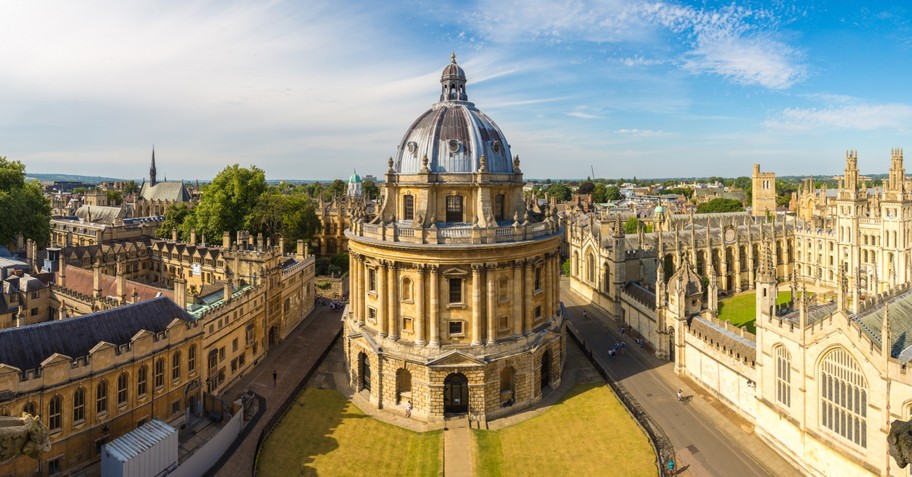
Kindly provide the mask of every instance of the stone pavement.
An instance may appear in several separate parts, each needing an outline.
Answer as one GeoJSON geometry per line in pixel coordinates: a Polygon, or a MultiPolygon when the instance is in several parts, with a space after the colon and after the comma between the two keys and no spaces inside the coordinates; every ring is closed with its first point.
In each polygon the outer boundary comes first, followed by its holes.
{"type": "Polygon", "coordinates": [[[266,409],[261,417],[228,459],[215,474],[220,477],[248,477],[252,475],[257,443],[260,433],[277,409],[295,390],[297,386],[317,361],[341,328],[341,310],[332,310],[327,306],[317,306],[313,312],[280,344],[274,347],[250,372],[228,388],[224,395],[228,397],[239,395],[249,389],[264,397],[266,401],[266,409]],[[275,386],[273,382],[273,371],[277,372],[278,378],[275,386]]]}
{"type": "Polygon", "coordinates": [[[474,477],[474,464],[473,447],[471,431],[467,418],[449,420],[443,436],[444,444],[444,471],[443,475],[446,477],[474,477]]]}
{"type": "Polygon", "coordinates": [[[687,475],[736,475],[740,477],[773,475],[780,476],[797,476],[801,473],[754,434],[752,425],[712,397],[710,393],[689,379],[683,379],[674,373],[673,364],[638,349],[629,336],[622,336],[618,331],[619,323],[581,297],[570,291],[566,279],[562,279],[562,299],[567,309],[570,319],[596,354],[609,364],[608,372],[630,392],[668,436],[675,448],[677,455],[677,468],[687,475]],[[625,340],[627,351],[612,361],[607,354],[609,347],[619,340],[625,340]],[[677,402],[675,394],[677,389],[683,389],[685,395],[694,397],[685,404],[677,402]],[[581,316],[583,309],[587,310],[588,317],[581,316]]]}

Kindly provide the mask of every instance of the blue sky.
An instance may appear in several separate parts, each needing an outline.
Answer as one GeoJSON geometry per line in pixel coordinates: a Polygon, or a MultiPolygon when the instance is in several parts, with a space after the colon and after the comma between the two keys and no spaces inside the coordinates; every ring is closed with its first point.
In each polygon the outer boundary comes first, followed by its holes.
{"type": "Polygon", "coordinates": [[[912,7],[890,2],[692,2],[481,0],[470,2],[361,2],[87,1],[7,1],[0,3],[0,65],[0,154],[25,162],[29,171],[143,177],[154,143],[160,178],[208,179],[228,164],[257,165],[271,178],[326,179],[348,176],[354,167],[363,174],[381,174],[408,125],[437,99],[439,75],[453,50],[467,73],[469,98],[501,126],[527,177],[585,178],[593,166],[598,177],[748,176],[755,161],[780,175],[837,174],[843,169],[845,149],[857,149],[863,174],[886,172],[891,147],[907,147],[912,161],[912,7]]]}

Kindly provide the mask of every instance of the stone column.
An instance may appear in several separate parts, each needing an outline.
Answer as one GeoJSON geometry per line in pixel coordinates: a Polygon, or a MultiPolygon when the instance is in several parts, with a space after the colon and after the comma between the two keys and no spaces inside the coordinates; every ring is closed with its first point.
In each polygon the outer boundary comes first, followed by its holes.
{"type": "Polygon", "coordinates": [[[424,324],[426,319],[425,292],[425,265],[418,265],[417,272],[417,282],[414,293],[414,297],[416,301],[417,315],[414,322],[415,338],[415,344],[419,346],[425,345],[425,329],[424,324]]]}
{"type": "Polygon", "coordinates": [[[366,284],[369,271],[364,260],[364,256],[359,255],[358,266],[359,283],[358,284],[358,311],[359,315],[358,320],[359,324],[363,326],[367,315],[367,309],[366,304],[367,300],[366,291],[366,284]]]}
{"type": "Polygon", "coordinates": [[[513,262],[513,281],[514,291],[511,298],[512,306],[512,317],[513,331],[515,336],[521,336],[523,331],[522,326],[523,322],[522,293],[522,262],[518,260],[513,262]]]}
{"type": "MultiPolygon", "coordinates": [[[[551,282],[552,270],[552,261],[553,257],[549,254],[546,254],[544,262],[542,266],[542,283],[544,300],[543,311],[543,319],[547,321],[552,317],[551,311],[552,309],[552,297],[554,290],[551,282]]],[[[604,277],[604,271],[599,273],[604,277]]]]}
{"type": "Polygon", "coordinates": [[[533,280],[533,266],[531,260],[526,260],[524,268],[524,280],[525,292],[524,296],[523,329],[523,333],[527,335],[531,333],[533,320],[533,289],[534,285],[533,280]]]}
{"type": "Polygon", "coordinates": [[[472,264],[472,271],[472,338],[471,345],[482,345],[482,322],[483,318],[482,309],[482,275],[483,265],[479,264],[472,264]]]}
{"type": "Polygon", "coordinates": [[[378,305],[377,309],[378,331],[380,336],[384,337],[388,335],[387,302],[387,295],[384,291],[383,288],[387,287],[388,281],[388,271],[389,263],[385,261],[379,268],[379,277],[377,285],[377,293],[378,305]]]}
{"type": "Polygon", "coordinates": [[[388,306],[388,329],[389,337],[394,340],[399,340],[399,303],[397,266],[395,262],[389,264],[388,277],[388,288],[387,292],[388,306]]]}
{"type": "Polygon", "coordinates": [[[430,309],[429,318],[430,340],[429,346],[440,347],[439,324],[439,289],[440,285],[439,280],[439,272],[437,266],[430,266],[431,285],[430,286],[430,309]]]}
{"type": "Polygon", "coordinates": [[[496,300],[495,265],[488,265],[486,269],[487,305],[486,322],[487,326],[486,333],[486,342],[489,346],[494,344],[496,335],[496,300]]]}
{"type": "Polygon", "coordinates": [[[553,267],[554,274],[552,278],[552,284],[554,287],[554,292],[552,304],[552,311],[551,309],[552,316],[557,316],[560,306],[560,292],[561,268],[560,255],[559,251],[556,251],[553,260],[552,269],[553,267]]]}

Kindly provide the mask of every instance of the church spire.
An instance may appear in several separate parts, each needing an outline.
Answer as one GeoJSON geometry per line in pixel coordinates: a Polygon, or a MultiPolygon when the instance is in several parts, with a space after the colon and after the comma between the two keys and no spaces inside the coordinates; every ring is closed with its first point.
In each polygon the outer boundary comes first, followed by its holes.
{"type": "Polygon", "coordinates": [[[154,147],[153,145],[152,153],[152,157],[150,171],[150,186],[155,186],[156,184],[156,175],[155,152],[154,147]]]}

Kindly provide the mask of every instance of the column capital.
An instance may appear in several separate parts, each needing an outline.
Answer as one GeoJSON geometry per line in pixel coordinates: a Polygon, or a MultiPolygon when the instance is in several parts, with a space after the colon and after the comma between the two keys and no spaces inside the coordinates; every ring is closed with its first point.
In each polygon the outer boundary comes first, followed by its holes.
{"type": "Polygon", "coordinates": [[[478,263],[472,263],[471,267],[473,274],[478,274],[485,268],[484,264],[478,263]]]}
{"type": "Polygon", "coordinates": [[[430,271],[430,273],[435,275],[439,273],[439,267],[438,265],[428,264],[430,265],[425,265],[425,268],[430,271]]]}

